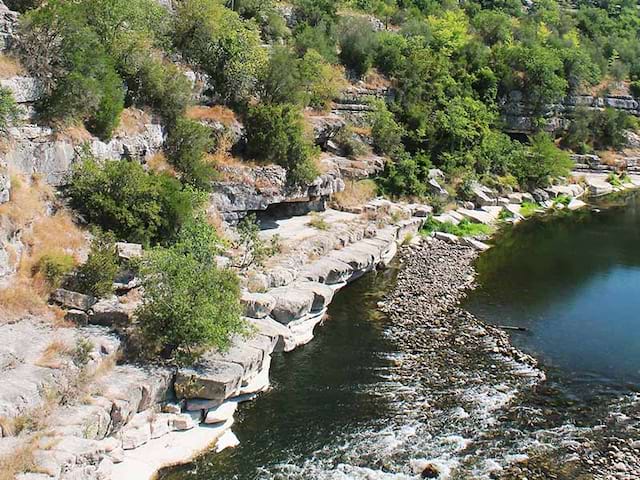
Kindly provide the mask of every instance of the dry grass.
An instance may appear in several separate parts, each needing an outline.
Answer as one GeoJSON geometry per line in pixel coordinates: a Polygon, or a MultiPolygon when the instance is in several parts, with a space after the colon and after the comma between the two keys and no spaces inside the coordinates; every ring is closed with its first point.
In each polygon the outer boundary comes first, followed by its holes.
{"type": "Polygon", "coordinates": [[[35,438],[18,447],[9,455],[0,458],[0,480],[15,480],[18,473],[33,471],[36,467],[34,459],[34,453],[37,448],[37,440],[35,438]]]}
{"type": "Polygon", "coordinates": [[[377,195],[377,186],[373,180],[362,180],[358,181],[346,181],[344,191],[336,193],[334,196],[334,201],[337,206],[341,208],[350,208],[364,205],[365,204],[377,195]]]}
{"type": "Polygon", "coordinates": [[[372,133],[371,127],[362,127],[352,126],[351,128],[354,134],[369,137],[373,134],[372,133]]]}
{"type": "Polygon", "coordinates": [[[0,78],[5,79],[10,78],[16,76],[23,75],[25,72],[22,66],[16,58],[4,54],[0,54],[0,78]]]}
{"type": "Polygon", "coordinates": [[[599,155],[603,164],[610,166],[616,166],[619,164],[619,160],[618,156],[615,152],[611,150],[609,150],[605,151],[599,152],[599,155]]]}
{"type": "Polygon", "coordinates": [[[189,119],[204,121],[218,121],[227,124],[237,121],[236,114],[230,109],[224,106],[218,105],[209,107],[205,106],[193,106],[187,109],[186,115],[189,119]]]}
{"type": "Polygon", "coordinates": [[[173,166],[169,163],[166,157],[163,152],[158,152],[146,160],[146,163],[150,170],[159,173],[166,173],[172,176],[177,177],[177,172],[173,166]]]}
{"type": "Polygon", "coordinates": [[[24,247],[20,256],[9,248],[10,258],[16,269],[16,274],[10,286],[0,289],[0,318],[8,319],[23,313],[42,313],[46,306],[46,301],[49,291],[49,286],[41,274],[34,274],[34,268],[44,255],[65,253],[74,254],[86,246],[86,238],[74,222],[68,210],[60,209],[52,215],[47,214],[47,204],[55,200],[52,188],[36,178],[29,182],[23,177],[12,175],[13,186],[10,201],[0,206],[0,227],[7,232],[21,232],[20,240],[24,247]]]}
{"type": "Polygon", "coordinates": [[[367,74],[364,79],[364,83],[367,87],[372,88],[389,88],[393,83],[385,76],[379,72],[375,69],[371,69],[367,74]]]}
{"type": "Polygon", "coordinates": [[[68,124],[64,123],[54,124],[55,136],[55,140],[67,140],[75,144],[82,144],[91,140],[93,137],[89,131],[80,123],[72,123],[68,124]]]}
{"type": "Polygon", "coordinates": [[[59,369],[63,367],[65,362],[65,358],[71,351],[70,347],[64,342],[58,339],[53,339],[43,352],[40,357],[35,363],[36,365],[44,368],[59,369]]]}
{"type": "Polygon", "coordinates": [[[120,118],[120,122],[115,132],[116,135],[121,135],[123,136],[140,134],[145,131],[146,125],[152,122],[152,118],[150,114],[142,110],[131,107],[124,110],[123,111],[120,118]]]}

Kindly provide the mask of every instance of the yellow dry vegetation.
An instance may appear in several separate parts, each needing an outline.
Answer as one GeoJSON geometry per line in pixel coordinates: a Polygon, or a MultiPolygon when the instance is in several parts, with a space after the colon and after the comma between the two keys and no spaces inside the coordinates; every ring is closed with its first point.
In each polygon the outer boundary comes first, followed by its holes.
{"type": "Polygon", "coordinates": [[[16,274],[10,285],[0,288],[0,317],[6,320],[21,314],[30,313],[41,313],[46,307],[46,301],[50,287],[40,273],[34,273],[34,268],[44,255],[75,254],[87,244],[85,236],[75,223],[69,211],[60,207],[53,213],[48,212],[48,207],[55,198],[55,194],[50,186],[37,178],[33,178],[28,181],[22,176],[12,175],[12,188],[10,201],[0,206],[0,229],[9,232],[20,232],[20,241],[23,246],[22,252],[17,252],[9,245],[7,249],[12,263],[16,268],[16,274]]]}
{"type": "Polygon", "coordinates": [[[235,112],[227,107],[221,105],[207,106],[196,105],[188,108],[186,114],[187,117],[194,120],[207,121],[218,121],[224,124],[229,124],[237,120],[235,112]]]}
{"type": "Polygon", "coordinates": [[[38,360],[35,363],[36,365],[44,368],[59,369],[64,366],[64,356],[67,356],[71,352],[71,348],[63,341],[59,339],[53,339],[45,349],[38,360]]]}
{"type": "Polygon", "coordinates": [[[342,208],[349,208],[363,205],[377,196],[377,186],[373,180],[361,180],[359,181],[347,181],[345,184],[345,189],[341,192],[336,193],[334,196],[334,201],[336,205],[342,208]]]}
{"type": "Polygon", "coordinates": [[[168,161],[164,153],[162,152],[158,152],[147,159],[146,163],[150,170],[157,173],[166,173],[174,177],[177,177],[177,173],[174,167],[168,161]]]}
{"type": "Polygon", "coordinates": [[[24,74],[24,70],[22,66],[17,59],[11,56],[4,54],[0,54],[0,78],[6,79],[24,74]]]}
{"type": "Polygon", "coordinates": [[[146,125],[152,123],[152,117],[148,112],[130,106],[122,111],[119,124],[115,132],[116,135],[129,136],[139,134],[145,131],[146,125]]]}

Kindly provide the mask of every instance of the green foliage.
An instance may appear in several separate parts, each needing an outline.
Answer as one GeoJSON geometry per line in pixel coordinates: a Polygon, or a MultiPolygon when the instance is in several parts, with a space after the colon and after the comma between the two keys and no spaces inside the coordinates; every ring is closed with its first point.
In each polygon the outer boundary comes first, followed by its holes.
{"type": "Polygon", "coordinates": [[[294,105],[258,105],[249,108],[245,121],[246,129],[248,155],[260,161],[276,163],[286,168],[289,180],[293,183],[307,183],[312,181],[318,174],[314,161],[318,151],[305,136],[301,113],[294,105]]]}
{"type": "Polygon", "coordinates": [[[117,253],[115,243],[115,235],[108,233],[98,233],[92,241],[91,248],[87,261],[78,268],[76,275],[77,289],[83,293],[92,295],[96,297],[105,297],[113,292],[113,282],[115,277],[119,270],[117,253]]]}
{"type": "Polygon", "coordinates": [[[308,225],[318,230],[325,231],[326,231],[330,230],[330,226],[328,222],[318,214],[314,214],[316,215],[312,215],[310,221],[309,219],[308,225]]]}
{"type": "Polygon", "coordinates": [[[34,273],[41,273],[51,287],[55,288],[59,287],[65,277],[72,272],[75,266],[75,261],[72,255],[61,252],[52,252],[42,256],[34,267],[34,273]]]}
{"type": "Polygon", "coordinates": [[[526,150],[525,155],[518,157],[513,168],[513,173],[518,179],[519,184],[525,187],[534,187],[547,186],[552,177],[567,176],[573,164],[567,153],[560,150],[554,143],[550,136],[544,133],[538,133],[530,139],[531,146],[526,150]]]}
{"type": "Polygon", "coordinates": [[[367,153],[367,148],[355,135],[352,127],[346,126],[339,130],[337,134],[334,136],[333,140],[338,146],[346,157],[354,159],[367,153]]]}
{"type": "Polygon", "coordinates": [[[20,110],[17,105],[10,90],[0,87],[0,133],[6,133],[6,129],[18,120],[20,115],[20,110]]]}
{"type": "Polygon", "coordinates": [[[206,161],[205,155],[213,148],[214,142],[211,136],[211,129],[193,120],[179,117],[170,131],[166,141],[165,148],[170,163],[175,166],[182,175],[181,177],[184,183],[201,190],[210,190],[210,184],[215,175],[214,167],[206,161]]]}
{"type": "Polygon", "coordinates": [[[631,94],[636,98],[640,98],[640,80],[635,80],[630,83],[629,88],[631,94]]]}
{"type": "Polygon", "coordinates": [[[295,8],[294,12],[297,19],[312,26],[316,26],[323,23],[329,24],[336,21],[339,1],[333,0],[295,0],[294,4],[295,8]]]}
{"type": "Polygon", "coordinates": [[[238,102],[245,101],[253,90],[267,62],[267,52],[261,45],[260,33],[255,24],[242,20],[239,15],[213,0],[184,0],[176,5],[176,14],[174,38],[175,44],[187,60],[196,63],[209,75],[213,92],[224,102],[238,102]]]}
{"type": "Polygon", "coordinates": [[[457,225],[451,222],[439,222],[431,217],[426,222],[419,233],[426,235],[436,231],[455,235],[461,237],[471,237],[488,235],[492,233],[493,229],[487,225],[479,223],[474,223],[466,219],[464,219],[457,225]]]}
{"type": "Polygon", "coordinates": [[[41,110],[49,119],[84,122],[90,131],[103,138],[109,138],[117,125],[123,108],[125,91],[123,77],[128,77],[127,62],[131,57],[154,46],[161,46],[167,29],[166,12],[154,0],[80,0],[72,2],[52,0],[22,16],[20,27],[20,39],[17,48],[23,64],[43,85],[45,95],[40,104],[41,110]]]}
{"type": "Polygon", "coordinates": [[[211,226],[202,219],[196,218],[181,230],[174,245],[165,248],[157,247],[144,256],[141,269],[145,290],[144,304],[136,311],[142,340],[146,352],[160,355],[179,364],[191,363],[206,350],[212,348],[223,350],[229,347],[232,335],[244,332],[246,328],[241,317],[241,308],[239,302],[240,290],[238,278],[231,270],[217,268],[213,257],[220,251],[220,242],[211,226]]]}
{"type": "Polygon", "coordinates": [[[262,82],[262,96],[265,101],[272,103],[283,103],[298,104],[302,106],[310,106],[318,110],[326,110],[333,99],[337,97],[341,89],[343,81],[341,72],[336,68],[332,66],[315,50],[307,50],[300,59],[294,51],[286,47],[278,46],[273,49],[267,69],[262,82]]]}
{"type": "Polygon", "coordinates": [[[383,192],[395,196],[399,196],[406,195],[414,197],[424,197],[428,192],[426,184],[428,180],[428,171],[432,166],[429,157],[423,154],[419,154],[412,156],[406,152],[401,151],[394,156],[393,161],[387,162],[383,175],[377,180],[383,192]]]}
{"type": "Polygon", "coordinates": [[[534,202],[528,201],[524,201],[521,205],[520,211],[519,214],[526,218],[531,216],[535,214],[538,209],[540,208],[538,204],[534,202]]]}
{"type": "Polygon", "coordinates": [[[626,142],[625,130],[633,128],[633,122],[630,115],[625,112],[609,108],[598,110],[593,111],[581,109],[577,110],[570,125],[562,139],[563,145],[580,153],[586,153],[594,148],[599,149],[613,148],[618,149],[623,147],[626,142]]]}
{"type": "Polygon", "coordinates": [[[91,353],[94,347],[91,341],[83,337],[79,337],[76,341],[76,343],[71,353],[72,360],[75,365],[79,368],[83,368],[88,364],[91,359],[91,353]]]}
{"type": "Polygon", "coordinates": [[[365,18],[353,17],[347,17],[341,26],[339,35],[340,59],[343,65],[352,72],[358,78],[364,76],[372,65],[376,48],[377,38],[369,21],[365,18]]]}
{"type": "Polygon", "coordinates": [[[233,246],[240,253],[232,266],[242,271],[246,271],[250,266],[263,266],[266,259],[280,252],[280,239],[278,235],[272,236],[269,242],[264,241],[260,236],[260,228],[256,220],[255,214],[251,214],[246,216],[239,222],[236,230],[238,237],[233,246]]]}
{"type": "Polygon", "coordinates": [[[87,159],[75,165],[67,191],[72,206],[76,209],[90,222],[116,234],[119,239],[147,244],[169,242],[173,239],[183,223],[192,216],[194,210],[202,201],[202,196],[192,189],[183,187],[178,180],[165,174],[146,173],[140,163],[127,161],[109,161],[101,164],[92,159],[87,159]]]}
{"type": "Polygon", "coordinates": [[[381,102],[375,105],[376,109],[371,118],[373,146],[377,153],[390,155],[402,150],[402,138],[405,130],[396,121],[392,113],[387,109],[385,104],[381,102]]]}

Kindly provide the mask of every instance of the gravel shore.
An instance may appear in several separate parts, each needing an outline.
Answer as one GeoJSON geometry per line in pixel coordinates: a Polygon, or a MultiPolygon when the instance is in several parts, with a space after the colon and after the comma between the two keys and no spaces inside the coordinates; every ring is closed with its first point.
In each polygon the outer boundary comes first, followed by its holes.
{"type": "Polygon", "coordinates": [[[390,319],[389,334],[404,354],[397,361],[397,376],[412,387],[400,401],[425,428],[420,434],[431,439],[411,454],[426,454],[434,461],[420,464],[423,478],[584,479],[640,479],[639,402],[628,401],[605,408],[600,425],[575,427],[567,422],[560,407],[549,404],[550,395],[542,399],[546,376],[535,359],[512,346],[507,333],[476,318],[458,305],[469,290],[475,287],[473,262],[478,253],[473,249],[428,238],[420,244],[405,248],[399,258],[402,265],[395,287],[378,306],[390,319]],[[447,448],[440,439],[453,437],[464,439],[456,448],[447,448]]]}

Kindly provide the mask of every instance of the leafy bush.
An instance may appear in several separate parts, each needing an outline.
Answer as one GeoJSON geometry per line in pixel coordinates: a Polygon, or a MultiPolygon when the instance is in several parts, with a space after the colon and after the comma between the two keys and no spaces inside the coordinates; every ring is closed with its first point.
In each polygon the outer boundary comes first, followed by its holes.
{"type": "Polygon", "coordinates": [[[291,182],[296,183],[307,183],[312,181],[318,174],[314,161],[318,151],[305,136],[301,113],[294,105],[257,105],[249,109],[246,120],[247,151],[250,156],[258,160],[276,163],[286,168],[291,182]]]}
{"type": "Polygon", "coordinates": [[[533,188],[541,186],[548,186],[550,178],[568,175],[573,164],[567,153],[560,150],[554,143],[550,136],[544,133],[540,133],[530,138],[531,145],[526,150],[525,154],[517,158],[512,168],[513,172],[521,186],[527,188],[533,188]]]}
{"type": "Polygon", "coordinates": [[[52,252],[42,256],[34,267],[34,273],[40,273],[47,281],[52,288],[57,288],[66,276],[72,272],[75,267],[75,261],[72,255],[60,252],[52,252]]]}
{"type": "Polygon", "coordinates": [[[402,138],[404,134],[404,130],[401,125],[397,123],[393,115],[381,101],[376,104],[376,110],[371,119],[373,144],[376,153],[391,155],[402,149],[402,138]]]}
{"type": "Polygon", "coordinates": [[[170,358],[181,364],[192,362],[206,349],[213,348],[224,350],[229,346],[232,335],[243,332],[245,328],[241,315],[239,300],[240,290],[237,276],[232,271],[219,269],[212,258],[220,251],[220,243],[212,227],[201,219],[195,219],[182,229],[175,244],[167,248],[157,247],[147,254],[143,260],[141,271],[144,279],[145,293],[144,303],[136,312],[146,352],[160,353],[164,358],[170,358]]]}
{"type": "Polygon", "coordinates": [[[520,212],[519,212],[524,218],[529,217],[536,213],[536,211],[540,208],[538,204],[534,202],[528,201],[524,201],[521,205],[520,212]]]}
{"type": "Polygon", "coordinates": [[[209,76],[213,92],[225,102],[238,102],[245,101],[253,90],[267,62],[267,52],[261,45],[260,33],[254,23],[242,21],[238,14],[211,0],[186,0],[176,5],[176,15],[174,41],[176,45],[182,52],[186,59],[199,65],[209,76]]]}
{"type": "Polygon", "coordinates": [[[563,145],[583,154],[594,148],[614,148],[618,149],[623,147],[626,142],[625,130],[633,128],[632,117],[625,112],[610,108],[593,111],[581,109],[576,111],[573,119],[562,140],[563,145]]]}
{"type": "Polygon", "coordinates": [[[20,111],[16,103],[10,90],[0,87],[0,133],[5,133],[7,128],[17,121],[20,115],[20,111]]]}
{"type": "Polygon", "coordinates": [[[272,256],[280,251],[279,238],[277,235],[273,236],[269,242],[266,242],[259,236],[260,230],[255,214],[250,214],[243,218],[239,223],[237,227],[237,233],[238,237],[233,246],[240,254],[235,261],[233,266],[241,271],[246,270],[252,266],[262,266],[267,258],[272,256]]]}
{"type": "Polygon", "coordinates": [[[376,36],[369,21],[365,18],[353,17],[347,17],[342,25],[339,38],[340,54],[340,59],[343,65],[353,72],[357,78],[364,76],[372,65],[376,48],[376,36]]]}
{"type": "Polygon", "coordinates": [[[333,140],[340,148],[345,156],[354,159],[367,153],[367,148],[355,135],[352,127],[348,126],[345,126],[338,131],[333,140]]]}
{"type": "Polygon", "coordinates": [[[192,216],[194,209],[202,202],[202,196],[192,189],[183,187],[178,180],[166,174],[147,173],[139,163],[130,161],[110,161],[99,163],[93,159],[87,159],[75,165],[67,191],[72,206],[80,212],[89,222],[115,233],[119,239],[148,244],[171,241],[184,222],[192,216]]]}
{"type": "Polygon", "coordinates": [[[168,135],[165,146],[166,153],[171,164],[175,166],[182,175],[182,180],[189,185],[202,190],[209,190],[211,181],[215,175],[214,167],[206,161],[205,154],[214,148],[214,144],[210,129],[196,121],[180,117],[172,127],[168,135]]]}
{"type": "Polygon", "coordinates": [[[86,262],[79,267],[76,274],[77,287],[80,292],[98,297],[105,297],[113,292],[113,281],[119,270],[117,253],[113,234],[105,233],[98,233],[92,242],[90,252],[86,262]]]}
{"type": "Polygon", "coordinates": [[[430,217],[425,223],[421,230],[421,234],[429,234],[435,231],[451,234],[462,237],[471,237],[491,234],[493,230],[491,226],[479,223],[474,223],[466,219],[464,219],[457,225],[450,222],[439,222],[430,217]]]}

